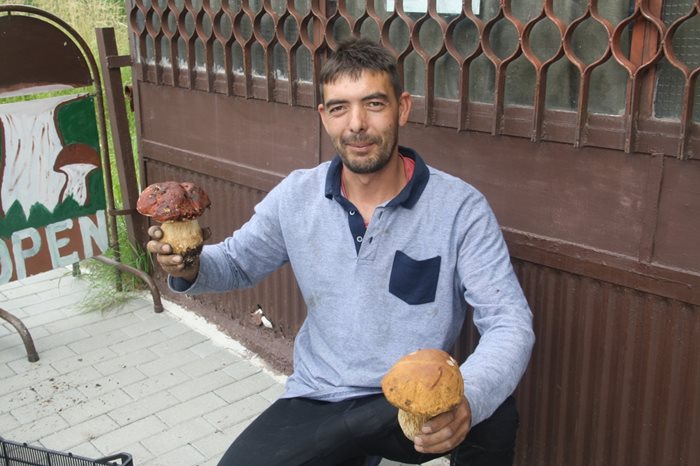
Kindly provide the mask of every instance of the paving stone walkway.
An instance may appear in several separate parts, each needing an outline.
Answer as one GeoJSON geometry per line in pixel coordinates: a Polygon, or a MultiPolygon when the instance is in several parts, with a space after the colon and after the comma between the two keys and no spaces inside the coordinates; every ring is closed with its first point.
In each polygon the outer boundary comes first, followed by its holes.
{"type": "MultiPolygon", "coordinates": [[[[0,437],[41,447],[96,458],[125,451],[134,456],[134,466],[214,466],[232,440],[263,410],[281,394],[285,376],[269,369],[261,359],[196,315],[165,299],[165,312],[156,315],[149,294],[138,295],[119,308],[105,312],[89,311],[83,307],[91,282],[79,277],[73,277],[70,269],[59,269],[0,286],[0,307],[20,318],[30,331],[40,357],[39,362],[29,363],[20,338],[12,326],[0,319],[0,437]]],[[[384,460],[380,466],[396,466],[400,464],[384,460]]],[[[435,466],[448,464],[441,459],[428,464],[435,466]]]]}

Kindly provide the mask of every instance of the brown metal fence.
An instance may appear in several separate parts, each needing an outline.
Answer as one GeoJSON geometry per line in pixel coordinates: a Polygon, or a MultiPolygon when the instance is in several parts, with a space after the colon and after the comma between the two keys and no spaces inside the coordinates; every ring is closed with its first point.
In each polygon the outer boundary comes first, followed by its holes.
{"type": "Polygon", "coordinates": [[[640,152],[660,152],[684,158],[695,156],[690,137],[696,137],[700,110],[693,104],[699,92],[696,84],[700,66],[697,49],[699,2],[684,0],[565,1],[541,0],[464,2],[464,8],[449,6],[460,2],[427,1],[421,13],[403,5],[417,2],[395,0],[325,2],[321,0],[235,1],[136,1],[130,13],[130,23],[137,36],[141,70],[147,81],[304,106],[312,105],[317,71],[328,48],[334,48],[338,39],[353,33],[377,39],[394,51],[405,73],[407,87],[421,99],[412,121],[428,124],[509,135],[640,152]]]}
{"type": "MultiPolygon", "coordinates": [[[[402,143],[418,150],[433,165],[462,177],[485,193],[502,224],[519,277],[535,315],[537,342],[531,363],[517,394],[522,417],[517,459],[519,465],[700,465],[700,282],[700,113],[698,75],[700,71],[700,0],[526,0],[422,1],[400,0],[334,1],[308,0],[137,0],[127,2],[132,32],[141,168],[147,182],[184,178],[206,186],[216,203],[202,221],[213,228],[213,241],[220,240],[248,219],[256,202],[292,169],[312,166],[333,156],[315,110],[317,73],[328,51],[349,34],[372,37],[392,49],[400,61],[405,87],[417,98],[411,122],[401,134],[402,143]]],[[[286,351],[304,316],[304,306],[287,267],[254,289],[180,301],[220,324],[260,352],[286,351]],[[260,303],[275,325],[275,337],[245,324],[248,313],[260,303]]],[[[478,337],[468,323],[455,352],[464,358],[478,337]]],[[[289,364],[288,354],[277,360],[289,364]]]]}

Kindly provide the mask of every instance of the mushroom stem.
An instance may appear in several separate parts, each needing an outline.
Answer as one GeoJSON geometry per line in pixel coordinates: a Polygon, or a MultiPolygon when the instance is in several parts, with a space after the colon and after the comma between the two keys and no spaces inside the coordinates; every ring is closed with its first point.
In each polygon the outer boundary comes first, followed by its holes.
{"type": "Polygon", "coordinates": [[[162,242],[170,244],[174,253],[182,256],[186,267],[192,264],[201,251],[203,242],[203,238],[200,226],[196,219],[191,220],[177,221],[169,221],[161,224],[161,229],[163,233],[162,242]]]}
{"type": "Polygon", "coordinates": [[[407,438],[412,441],[413,441],[415,437],[421,433],[422,426],[430,419],[430,416],[411,413],[399,408],[398,417],[399,424],[407,438]]]}

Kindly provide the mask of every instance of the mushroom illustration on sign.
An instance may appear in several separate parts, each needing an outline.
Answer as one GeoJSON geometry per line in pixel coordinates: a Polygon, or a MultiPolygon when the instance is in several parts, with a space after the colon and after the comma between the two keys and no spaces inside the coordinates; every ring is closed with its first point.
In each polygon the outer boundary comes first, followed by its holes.
{"type": "Polygon", "coordinates": [[[421,349],[405,356],[395,363],[382,380],[381,384],[384,394],[389,402],[399,409],[398,417],[399,423],[405,435],[411,440],[421,432],[421,428],[428,420],[457,406],[464,399],[464,384],[458,363],[447,353],[438,349],[421,349]]]}
{"type": "Polygon", "coordinates": [[[205,191],[192,183],[186,182],[180,183],[173,181],[167,181],[153,184],[142,191],[137,202],[137,211],[143,215],[150,217],[161,224],[163,235],[161,241],[170,245],[174,254],[182,255],[185,267],[191,266],[201,251],[204,239],[201,228],[197,220],[210,205],[210,200],[205,191]]]}
{"type": "Polygon", "coordinates": [[[89,174],[96,169],[100,167],[100,159],[99,155],[95,149],[89,145],[80,143],[75,143],[63,147],[60,151],[54,163],[53,170],[65,174],[67,178],[59,197],[60,202],[64,202],[70,195],[79,205],[85,205],[88,197],[88,192],[87,179],[89,174]]]}

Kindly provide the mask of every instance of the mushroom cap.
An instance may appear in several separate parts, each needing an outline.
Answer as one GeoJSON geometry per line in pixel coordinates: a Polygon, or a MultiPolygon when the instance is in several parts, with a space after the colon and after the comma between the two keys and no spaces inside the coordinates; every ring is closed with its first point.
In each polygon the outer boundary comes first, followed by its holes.
{"type": "Polygon", "coordinates": [[[91,165],[95,167],[99,167],[101,162],[98,152],[90,145],[81,143],[73,143],[63,147],[58,154],[53,167],[54,171],[61,171],[63,167],[75,164],[82,164],[91,165]]]}
{"type": "Polygon", "coordinates": [[[384,394],[389,402],[396,407],[407,412],[417,415],[432,417],[449,410],[456,406],[464,399],[464,384],[458,363],[447,352],[437,349],[421,349],[403,357],[389,370],[382,380],[381,384],[384,394]]]}
{"type": "Polygon", "coordinates": [[[136,207],[137,211],[143,215],[148,216],[161,223],[172,221],[190,220],[199,217],[210,204],[209,196],[200,187],[188,182],[179,183],[174,181],[167,181],[152,184],[143,190],[138,199],[136,207]]]}

